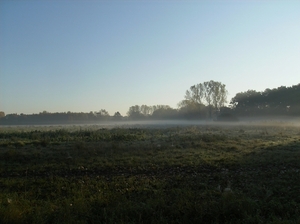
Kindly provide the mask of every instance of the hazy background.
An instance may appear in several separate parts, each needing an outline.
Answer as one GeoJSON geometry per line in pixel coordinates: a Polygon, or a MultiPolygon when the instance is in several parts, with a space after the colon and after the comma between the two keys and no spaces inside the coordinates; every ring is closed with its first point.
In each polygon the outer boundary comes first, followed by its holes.
{"type": "Polygon", "coordinates": [[[51,112],[78,111],[88,112],[106,109],[112,116],[117,110],[124,116],[131,105],[142,105],[166,104],[176,108],[177,103],[183,99],[185,92],[191,85],[210,80],[220,81],[225,84],[229,92],[228,101],[238,92],[254,89],[260,91],[281,86],[291,86],[300,82],[300,1],[187,1],[74,1],[11,1],[1,0],[0,6],[0,110],[6,113],[37,113],[45,110],[51,112]]]}

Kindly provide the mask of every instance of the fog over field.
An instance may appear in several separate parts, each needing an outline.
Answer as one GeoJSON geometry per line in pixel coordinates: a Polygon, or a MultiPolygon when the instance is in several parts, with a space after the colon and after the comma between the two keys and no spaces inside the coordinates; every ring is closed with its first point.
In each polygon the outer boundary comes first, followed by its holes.
{"type": "Polygon", "coordinates": [[[141,121],[134,121],[112,122],[106,122],[102,124],[87,124],[88,126],[111,127],[109,126],[117,127],[121,127],[128,128],[132,127],[149,128],[153,127],[156,128],[162,127],[179,126],[280,126],[285,127],[293,126],[297,127],[300,126],[300,118],[282,117],[276,117],[268,118],[264,117],[254,118],[249,118],[245,117],[235,122],[222,122],[206,120],[163,120],[141,121]]]}
{"type": "Polygon", "coordinates": [[[300,127],[300,118],[286,117],[275,117],[265,118],[267,117],[249,118],[245,117],[235,122],[222,122],[207,120],[160,120],[124,121],[106,121],[99,123],[94,123],[66,124],[59,124],[43,125],[45,124],[37,125],[39,124],[31,125],[2,125],[2,130],[15,130],[19,129],[24,130],[44,129],[49,130],[65,129],[82,128],[82,129],[95,130],[103,128],[107,129],[120,128],[128,129],[133,128],[144,129],[153,128],[157,128],[184,127],[198,126],[201,127],[248,127],[257,127],[261,128],[266,127],[281,127],[285,128],[292,127],[300,127]]]}

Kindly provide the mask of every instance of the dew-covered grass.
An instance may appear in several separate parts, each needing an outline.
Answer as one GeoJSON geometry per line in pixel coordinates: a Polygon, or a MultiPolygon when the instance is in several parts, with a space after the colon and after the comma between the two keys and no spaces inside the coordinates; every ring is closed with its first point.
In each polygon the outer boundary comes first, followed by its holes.
{"type": "Polygon", "coordinates": [[[173,126],[161,128],[135,127],[112,128],[88,127],[54,127],[0,128],[0,223],[300,223],[300,127],[274,126],[250,126],[242,125],[228,126],[211,125],[191,126],[173,126]]]}

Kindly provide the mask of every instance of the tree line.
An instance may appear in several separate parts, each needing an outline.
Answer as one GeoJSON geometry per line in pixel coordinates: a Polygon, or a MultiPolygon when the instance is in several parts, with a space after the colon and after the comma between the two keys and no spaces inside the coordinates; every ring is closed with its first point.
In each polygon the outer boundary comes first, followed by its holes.
{"type": "Polygon", "coordinates": [[[9,125],[18,124],[56,124],[60,123],[65,124],[79,123],[94,122],[100,121],[109,120],[111,116],[110,116],[106,110],[103,109],[97,112],[92,112],[86,113],[82,112],[78,113],[74,112],[62,112],[52,113],[45,111],[41,112],[37,114],[9,114],[1,118],[0,119],[0,124],[5,124],[9,125]]]}
{"type": "Polygon", "coordinates": [[[267,116],[271,115],[300,116],[300,84],[289,87],[282,86],[274,89],[267,89],[261,92],[253,90],[237,93],[231,100],[229,105],[226,105],[228,92],[225,84],[211,80],[206,82],[196,84],[192,86],[185,92],[184,99],[179,102],[177,108],[173,108],[168,105],[155,105],[151,106],[145,105],[138,105],[130,106],[126,116],[121,115],[118,111],[111,115],[104,109],[94,112],[85,113],[83,112],[78,113],[72,112],[52,113],[45,111],[35,114],[9,114],[5,115],[4,111],[0,111],[0,124],[5,124],[9,125],[16,124],[53,124],[62,123],[66,124],[111,121],[142,120],[179,119],[192,119],[199,120],[203,119],[216,120],[237,120],[237,117],[248,116],[267,116]]]}
{"type": "Polygon", "coordinates": [[[237,93],[235,97],[233,97],[230,103],[235,114],[242,116],[253,116],[276,115],[285,115],[300,116],[300,84],[292,86],[288,87],[282,86],[277,88],[271,89],[268,88],[264,91],[259,92],[254,90],[249,90],[245,92],[237,93]]]}

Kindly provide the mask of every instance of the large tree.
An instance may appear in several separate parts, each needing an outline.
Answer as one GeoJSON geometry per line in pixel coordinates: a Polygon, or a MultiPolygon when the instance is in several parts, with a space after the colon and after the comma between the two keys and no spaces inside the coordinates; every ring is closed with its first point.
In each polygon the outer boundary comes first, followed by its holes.
{"type": "Polygon", "coordinates": [[[220,108],[224,106],[227,101],[227,92],[225,84],[211,80],[206,82],[197,84],[190,87],[190,89],[186,91],[185,98],[185,99],[178,104],[180,108],[185,107],[197,107],[201,108],[204,104],[206,104],[209,110],[209,116],[211,119],[213,110],[218,111],[220,111],[220,108]]]}
{"type": "Polygon", "coordinates": [[[140,106],[140,111],[144,116],[148,116],[152,113],[152,109],[151,106],[143,105],[140,106]]]}
{"type": "Polygon", "coordinates": [[[203,84],[201,83],[194,85],[190,87],[190,90],[187,90],[185,96],[185,100],[183,100],[189,104],[191,103],[196,104],[203,104],[204,91],[205,89],[203,84]]]}
{"type": "Polygon", "coordinates": [[[144,116],[141,111],[141,109],[139,105],[134,105],[136,106],[131,106],[128,111],[127,114],[129,118],[134,119],[140,119],[144,117],[144,116]]]}
{"type": "Polygon", "coordinates": [[[209,113],[210,119],[212,116],[212,111],[213,109],[216,111],[220,111],[220,108],[224,106],[227,101],[227,96],[228,92],[226,89],[226,85],[221,83],[222,82],[218,82],[211,80],[212,81],[205,82],[203,83],[204,89],[204,95],[209,108],[209,113]]]}

